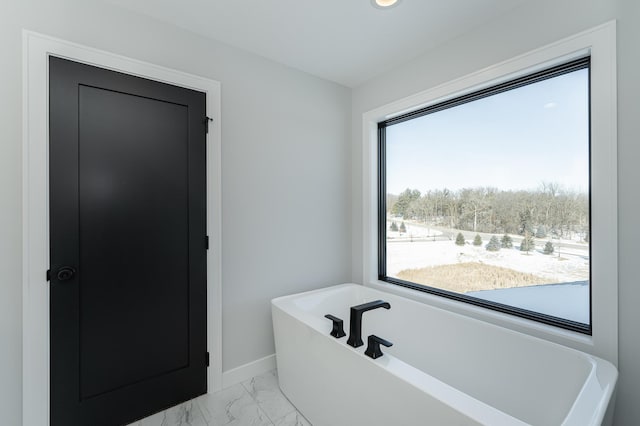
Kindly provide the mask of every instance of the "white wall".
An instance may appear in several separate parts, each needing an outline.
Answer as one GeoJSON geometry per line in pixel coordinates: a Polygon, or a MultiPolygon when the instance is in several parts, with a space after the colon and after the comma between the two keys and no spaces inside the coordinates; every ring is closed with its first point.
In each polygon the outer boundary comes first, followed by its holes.
{"type": "Polygon", "coordinates": [[[616,420],[616,425],[640,425],[640,341],[638,329],[640,322],[640,284],[637,255],[640,238],[640,229],[637,224],[640,210],[640,196],[638,186],[640,179],[640,145],[638,141],[640,137],[640,108],[637,103],[640,98],[640,82],[638,78],[640,67],[640,57],[638,46],[640,39],[640,3],[636,0],[618,0],[618,23],[618,176],[619,182],[618,201],[619,231],[618,235],[619,253],[619,364],[620,376],[616,420]]]}
{"type": "Polygon", "coordinates": [[[352,160],[353,282],[362,282],[361,227],[362,201],[362,114],[367,111],[508,59],[520,54],[613,19],[618,19],[618,128],[619,234],[619,382],[615,424],[622,426],[640,424],[640,406],[637,402],[640,391],[640,341],[637,337],[637,326],[640,322],[640,311],[636,306],[640,301],[640,286],[637,281],[636,254],[640,231],[637,226],[637,216],[640,209],[637,184],[640,179],[640,170],[637,165],[640,158],[640,147],[637,142],[640,131],[640,112],[636,102],[640,97],[640,87],[637,77],[640,66],[637,43],[640,38],[640,9],[638,0],[542,0],[526,4],[482,27],[478,28],[354,89],[352,101],[352,119],[353,149],[352,160]]]}
{"type": "Polygon", "coordinates": [[[350,183],[350,90],[230,47],[116,8],[89,0],[5,0],[0,2],[0,203],[0,411],[3,425],[21,425],[21,181],[22,49],[21,32],[24,28],[220,81],[222,86],[223,276],[223,371],[274,353],[269,300],[274,297],[349,280],[351,271],[350,183]]]}
{"type": "Polygon", "coordinates": [[[640,37],[640,3],[635,0],[544,0],[528,4],[359,87],[352,94],[349,90],[218,43],[211,42],[184,31],[89,0],[5,0],[0,2],[0,229],[0,411],[3,425],[21,425],[21,117],[22,109],[21,28],[25,28],[221,81],[223,125],[223,367],[224,371],[273,353],[273,345],[268,300],[279,295],[351,280],[361,282],[361,136],[360,125],[363,112],[503,60],[614,18],[618,19],[619,185],[619,295],[619,361],[620,375],[616,423],[622,426],[640,424],[640,341],[637,337],[640,295],[634,259],[640,234],[636,218],[640,205],[636,184],[640,179],[640,146],[635,142],[640,134],[640,116],[636,102],[640,98],[638,41],[640,37]]]}

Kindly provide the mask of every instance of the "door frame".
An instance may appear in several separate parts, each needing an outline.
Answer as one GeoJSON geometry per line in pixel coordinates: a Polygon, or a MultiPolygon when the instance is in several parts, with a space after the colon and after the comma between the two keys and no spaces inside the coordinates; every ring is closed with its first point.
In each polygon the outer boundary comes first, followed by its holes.
{"type": "Polygon", "coordinates": [[[221,216],[221,131],[220,83],[216,81],[29,31],[23,29],[23,159],[22,190],[23,248],[22,273],[23,295],[22,366],[23,426],[49,426],[50,396],[49,283],[46,279],[46,272],[49,268],[49,154],[48,146],[49,110],[49,86],[48,57],[54,56],[203,92],[207,95],[207,116],[213,119],[207,135],[207,232],[210,240],[207,255],[207,344],[210,354],[210,366],[207,373],[208,393],[222,389],[221,216]]]}

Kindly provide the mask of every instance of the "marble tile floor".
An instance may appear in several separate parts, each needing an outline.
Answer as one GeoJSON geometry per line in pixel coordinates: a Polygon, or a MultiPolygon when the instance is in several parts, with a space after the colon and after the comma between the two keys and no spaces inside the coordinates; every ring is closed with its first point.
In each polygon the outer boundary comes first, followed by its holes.
{"type": "Polygon", "coordinates": [[[129,426],[265,426],[312,426],[309,422],[303,417],[281,392],[278,385],[277,370],[273,370],[210,395],[204,395],[128,425],[129,426]]]}

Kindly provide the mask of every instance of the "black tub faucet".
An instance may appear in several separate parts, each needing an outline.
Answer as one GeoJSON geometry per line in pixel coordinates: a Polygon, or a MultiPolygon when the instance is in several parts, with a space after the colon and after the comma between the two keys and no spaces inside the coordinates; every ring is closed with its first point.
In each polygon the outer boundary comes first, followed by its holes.
{"type": "Polygon", "coordinates": [[[368,338],[368,346],[364,354],[374,359],[380,358],[383,354],[380,348],[380,344],[386,347],[391,347],[393,344],[390,342],[375,335],[370,335],[368,338]]]}
{"type": "Polygon", "coordinates": [[[361,337],[362,325],[362,316],[364,312],[375,309],[380,308],[390,309],[390,303],[380,300],[374,301],[351,307],[350,310],[350,334],[347,343],[353,347],[358,347],[364,344],[361,337]]]}
{"type": "Polygon", "coordinates": [[[336,338],[340,338],[345,336],[346,335],[343,328],[343,320],[330,314],[328,314],[324,317],[331,320],[333,324],[332,330],[330,334],[332,336],[336,338]]]}

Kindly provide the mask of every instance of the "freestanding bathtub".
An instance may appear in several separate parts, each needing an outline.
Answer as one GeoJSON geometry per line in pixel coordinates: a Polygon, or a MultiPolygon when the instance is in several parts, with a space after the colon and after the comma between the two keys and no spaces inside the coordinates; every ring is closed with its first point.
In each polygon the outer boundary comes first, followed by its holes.
{"type": "Polygon", "coordinates": [[[377,425],[383,426],[450,425],[555,425],[578,426],[601,425],[617,380],[617,369],[605,360],[559,345],[394,295],[355,284],[344,284],[324,289],[273,299],[272,310],[279,380],[282,391],[314,426],[344,426],[377,425]],[[337,339],[329,335],[333,324],[323,316],[329,313],[343,319],[345,332],[349,334],[349,307],[378,299],[390,302],[391,310],[377,309],[364,313],[362,331],[364,346],[355,349],[345,343],[348,336],[337,339]],[[370,333],[393,342],[392,348],[382,348],[384,356],[374,360],[364,355],[370,333]]]}

